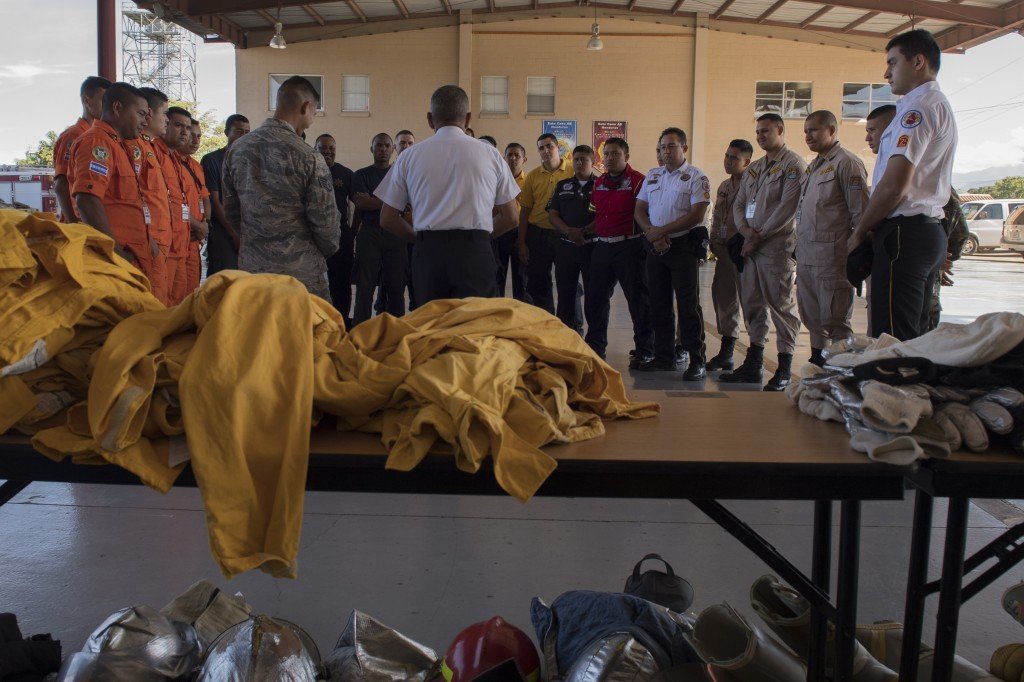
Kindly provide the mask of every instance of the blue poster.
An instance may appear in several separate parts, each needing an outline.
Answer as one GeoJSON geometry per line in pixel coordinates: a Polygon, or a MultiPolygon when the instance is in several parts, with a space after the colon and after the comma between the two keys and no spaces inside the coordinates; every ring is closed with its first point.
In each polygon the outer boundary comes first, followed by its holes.
{"type": "Polygon", "coordinates": [[[557,139],[560,149],[561,157],[566,158],[571,157],[572,150],[577,146],[577,120],[542,120],[542,134],[552,133],[557,139]]]}

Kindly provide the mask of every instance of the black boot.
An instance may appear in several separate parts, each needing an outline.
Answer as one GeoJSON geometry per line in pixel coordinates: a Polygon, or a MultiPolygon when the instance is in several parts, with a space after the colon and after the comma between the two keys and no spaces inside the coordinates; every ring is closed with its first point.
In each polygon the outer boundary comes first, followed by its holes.
{"type": "Polygon", "coordinates": [[[793,354],[780,353],[778,356],[778,368],[773,376],[763,388],[764,391],[782,391],[788,386],[791,380],[791,375],[793,354]]]}
{"type": "Polygon", "coordinates": [[[812,348],[811,356],[809,362],[819,367],[823,367],[825,363],[825,359],[823,353],[823,349],[819,348],[812,348]]]}
{"type": "Polygon", "coordinates": [[[761,384],[763,376],[763,356],[764,346],[751,345],[747,352],[744,362],[734,371],[730,373],[725,373],[719,376],[719,382],[728,383],[752,383],[761,384]]]}
{"type": "Polygon", "coordinates": [[[723,336],[719,353],[707,363],[706,368],[708,371],[721,370],[732,371],[734,365],[733,354],[737,338],[729,336],[723,336]]]}
{"type": "Polygon", "coordinates": [[[697,353],[689,352],[689,365],[683,376],[683,381],[700,381],[706,378],[706,373],[705,364],[702,357],[697,353]]]}

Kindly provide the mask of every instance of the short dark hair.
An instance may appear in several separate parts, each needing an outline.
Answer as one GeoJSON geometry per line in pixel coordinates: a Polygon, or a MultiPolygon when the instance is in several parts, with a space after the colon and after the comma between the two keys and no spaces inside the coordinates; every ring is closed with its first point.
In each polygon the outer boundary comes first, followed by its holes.
{"type": "Polygon", "coordinates": [[[324,134],[320,134],[314,141],[314,144],[318,143],[321,139],[326,138],[336,139],[334,137],[334,136],[328,133],[322,133],[324,134]]]}
{"type": "Polygon", "coordinates": [[[526,151],[525,147],[521,144],[517,142],[510,142],[505,148],[506,154],[510,148],[517,148],[522,152],[525,157],[526,155],[526,151]]]}
{"type": "Polygon", "coordinates": [[[558,139],[554,134],[550,133],[542,133],[537,139],[537,143],[539,143],[543,140],[550,139],[555,142],[556,146],[558,143],[558,139]]]}
{"type": "Polygon", "coordinates": [[[468,95],[465,90],[458,86],[449,84],[437,88],[431,96],[430,109],[434,125],[440,127],[444,124],[458,123],[464,124],[469,113],[470,104],[468,95]]]}
{"type": "Polygon", "coordinates": [[[319,108],[320,95],[310,81],[302,76],[295,75],[284,81],[278,90],[275,104],[276,108],[297,109],[305,102],[312,100],[319,108]]]}
{"type": "Polygon", "coordinates": [[[80,96],[92,97],[99,89],[108,89],[112,84],[110,80],[99,76],[89,76],[82,82],[80,89],[80,96]]]}
{"type": "Polygon", "coordinates": [[[239,114],[232,114],[226,119],[225,126],[225,134],[228,134],[232,128],[235,124],[240,122],[245,123],[249,123],[248,118],[243,115],[239,114]]]}
{"type": "Polygon", "coordinates": [[[784,119],[779,114],[773,113],[764,113],[757,117],[756,121],[760,122],[763,121],[771,121],[778,124],[784,125],[784,119]]]}
{"type": "Polygon", "coordinates": [[[886,44],[886,51],[894,48],[898,48],[903,57],[908,60],[919,54],[923,56],[931,68],[937,73],[941,64],[941,50],[934,37],[929,31],[922,29],[916,29],[897,35],[886,44]]]}
{"type": "Polygon", "coordinates": [[[151,109],[155,109],[160,106],[160,105],[169,101],[167,95],[158,89],[151,87],[141,87],[137,89],[147,101],[148,104],[151,109]]]}
{"type": "Polygon", "coordinates": [[[751,157],[753,153],[753,147],[751,143],[744,139],[733,139],[728,146],[730,148],[735,148],[748,157],[751,157]]]}
{"type": "Polygon", "coordinates": [[[625,139],[618,137],[612,137],[605,141],[604,146],[612,145],[617,146],[622,149],[625,153],[629,153],[629,146],[625,139]]]}
{"type": "Polygon", "coordinates": [[[838,127],[838,122],[834,113],[828,110],[817,110],[808,115],[805,120],[809,120],[813,119],[819,123],[828,126],[838,127]]]}
{"type": "Polygon", "coordinates": [[[572,151],[573,155],[580,153],[586,154],[593,158],[595,157],[595,153],[593,148],[588,145],[582,144],[576,146],[572,151]]]}
{"type": "Polygon", "coordinates": [[[874,109],[867,115],[866,120],[873,120],[880,117],[892,114],[894,116],[896,112],[897,108],[895,105],[889,104],[885,104],[874,109]]]}
{"type": "Polygon", "coordinates": [[[192,120],[191,114],[185,109],[181,107],[176,106],[168,107],[167,114],[168,118],[172,115],[180,115],[192,120]]]}
{"type": "Polygon", "coordinates": [[[378,138],[386,138],[393,143],[393,140],[389,134],[385,132],[379,132],[371,138],[371,145],[375,143],[378,138]]]}
{"type": "Polygon", "coordinates": [[[663,130],[659,136],[659,142],[664,136],[669,135],[676,135],[680,141],[681,144],[685,145],[687,142],[687,138],[685,132],[681,128],[675,127],[670,127],[663,130]]]}
{"type": "Polygon", "coordinates": [[[415,136],[410,130],[404,129],[399,131],[395,134],[395,138],[396,138],[402,135],[409,135],[415,138],[415,136]]]}
{"type": "Polygon", "coordinates": [[[112,113],[112,107],[113,103],[117,102],[123,105],[129,104],[132,100],[140,98],[146,100],[145,95],[139,89],[127,82],[114,82],[105,91],[102,101],[102,110],[104,114],[108,114],[112,113]]]}
{"type": "Polygon", "coordinates": [[[201,123],[198,119],[192,118],[191,117],[191,121],[190,125],[195,126],[197,126],[201,128],[201,123]]]}
{"type": "Polygon", "coordinates": [[[486,142],[497,148],[497,142],[495,138],[488,135],[484,135],[477,139],[486,142]]]}

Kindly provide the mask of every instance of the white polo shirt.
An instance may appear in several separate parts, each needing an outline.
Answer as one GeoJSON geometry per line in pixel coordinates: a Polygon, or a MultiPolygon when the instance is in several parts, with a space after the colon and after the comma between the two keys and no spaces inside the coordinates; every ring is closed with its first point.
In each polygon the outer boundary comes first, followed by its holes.
{"type": "Polygon", "coordinates": [[[958,135],[952,108],[947,98],[941,91],[937,82],[932,81],[916,87],[898,102],[896,116],[884,132],[880,144],[878,157],[872,177],[872,186],[877,187],[882,178],[889,159],[897,155],[903,156],[916,168],[905,197],[887,217],[921,215],[942,218],[944,205],[948,202],[951,190],[951,176],[958,135]]]}
{"type": "Polygon", "coordinates": [[[506,162],[493,146],[468,135],[456,126],[446,126],[437,130],[433,136],[405,150],[373,193],[383,202],[399,211],[411,205],[413,226],[417,232],[427,230],[492,230],[493,208],[513,200],[519,195],[520,190],[506,162]]]}
{"type": "Polygon", "coordinates": [[[663,166],[650,170],[644,181],[636,199],[648,202],[648,216],[653,226],[658,227],[666,225],[688,214],[695,204],[710,202],[710,181],[701,170],[684,161],[682,165],[674,171],[670,172],[663,166]]]}

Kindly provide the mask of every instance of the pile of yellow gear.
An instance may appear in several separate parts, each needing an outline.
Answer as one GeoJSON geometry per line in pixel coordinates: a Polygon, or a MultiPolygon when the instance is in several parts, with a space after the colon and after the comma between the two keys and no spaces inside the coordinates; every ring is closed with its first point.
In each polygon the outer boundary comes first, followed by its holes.
{"type": "MultiPolygon", "coordinates": [[[[133,309],[108,333],[102,347],[87,360],[88,398],[66,410],[66,424],[36,432],[32,444],[49,457],[115,463],[137,474],[146,484],[166,492],[183,467],[179,437],[184,434],[192,467],[204,499],[212,550],[227,577],[258,567],[277,576],[295,576],[311,430],[315,413],[337,414],[339,429],[381,432],[389,468],[410,470],[432,449],[451,452],[461,470],[475,472],[488,454],[493,458],[495,475],[502,488],[522,501],[529,499],[557,464],[538,448],[548,443],[578,441],[603,434],[602,418],[656,416],[658,405],[630,403],[618,373],[598,358],[574,332],[542,310],[507,299],[442,300],[430,303],[400,319],[383,314],[347,332],[338,311],[288,276],[219,272],[179,306],[165,310],[145,292],[145,280],[126,263],[108,258],[121,272],[110,272],[111,287],[135,280],[142,289],[133,309]]],[[[90,251],[67,239],[57,250],[65,261],[91,259],[90,251]]],[[[0,328],[4,328],[11,305],[4,289],[0,328]]],[[[19,420],[0,404],[0,425],[19,420]]],[[[54,230],[89,229],[52,223],[54,230]]],[[[89,287],[103,289],[102,274],[89,287]]],[[[33,299],[31,283],[23,291],[33,299]]]]}

